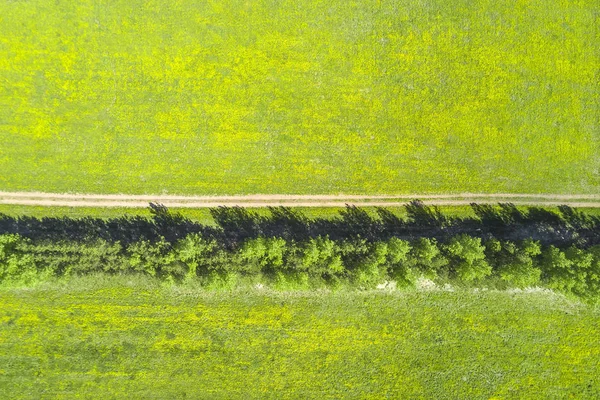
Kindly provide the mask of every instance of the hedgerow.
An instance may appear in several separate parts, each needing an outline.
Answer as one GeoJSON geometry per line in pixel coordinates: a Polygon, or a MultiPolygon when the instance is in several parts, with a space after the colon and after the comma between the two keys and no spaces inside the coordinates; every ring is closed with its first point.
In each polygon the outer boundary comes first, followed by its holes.
{"type": "Polygon", "coordinates": [[[257,278],[281,288],[309,287],[311,282],[334,285],[344,283],[361,288],[372,288],[385,281],[394,281],[400,286],[413,287],[419,277],[442,281],[449,279],[469,285],[498,281],[507,287],[521,288],[539,285],[584,298],[596,298],[600,292],[600,246],[583,248],[572,245],[562,249],[553,245],[545,246],[531,239],[516,242],[493,239],[482,242],[480,238],[462,234],[454,236],[446,241],[424,238],[405,240],[394,237],[387,240],[372,241],[358,236],[350,239],[336,240],[322,236],[301,241],[290,239],[262,237],[246,239],[235,247],[228,247],[227,241],[192,233],[171,243],[162,238],[156,241],[141,240],[124,246],[120,242],[97,241],[84,243],[72,241],[52,242],[48,241],[36,242],[16,234],[0,235],[0,283],[13,284],[27,284],[52,277],[62,277],[96,273],[117,274],[144,274],[166,281],[181,282],[187,279],[199,279],[209,287],[233,287],[240,278],[257,278]]]}
{"type": "Polygon", "coordinates": [[[487,205],[471,204],[476,217],[454,218],[443,215],[436,207],[428,207],[416,200],[406,205],[406,218],[401,217],[384,208],[376,208],[377,217],[360,208],[348,206],[334,219],[310,219],[292,208],[270,207],[268,216],[237,207],[221,207],[210,210],[218,227],[204,226],[172,212],[162,205],[150,204],[151,218],[125,217],[107,220],[95,219],[46,218],[41,219],[0,215],[0,282],[7,284],[28,284],[49,278],[97,273],[116,274],[143,274],[174,283],[197,278],[209,287],[227,288],[235,286],[241,278],[267,281],[279,288],[306,288],[314,284],[334,286],[343,283],[363,288],[371,288],[385,281],[395,281],[397,286],[413,287],[420,277],[439,281],[450,280],[468,285],[494,284],[506,287],[523,288],[539,285],[581,297],[597,297],[600,293],[600,219],[566,206],[559,207],[557,212],[532,207],[519,209],[511,204],[487,205]]]}

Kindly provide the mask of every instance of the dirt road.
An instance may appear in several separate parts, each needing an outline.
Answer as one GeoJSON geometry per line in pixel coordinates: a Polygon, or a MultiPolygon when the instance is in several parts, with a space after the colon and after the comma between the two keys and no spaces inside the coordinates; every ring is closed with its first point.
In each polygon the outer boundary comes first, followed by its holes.
{"type": "Polygon", "coordinates": [[[0,192],[0,204],[43,206],[84,207],[122,207],[145,208],[151,202],[163,204],[168,207],[201,208],[224,206],[259,207],[275,206],[316,207],[342,207],[348,204],[360,206],[401,206],[414,199],[419,199],[430,205],[467,205],[473,202],[480,203],[489,203],[508,202],[519,205],[554,206],[564,204],[576,207],[600,207],[600,195],[530,194],[517,194],[501,193],[495,194],[473,193],[447,194],[378,195],[261,195],[217,196],[142,195],[110,194],[84,194],[29,192],[0,192]]]}

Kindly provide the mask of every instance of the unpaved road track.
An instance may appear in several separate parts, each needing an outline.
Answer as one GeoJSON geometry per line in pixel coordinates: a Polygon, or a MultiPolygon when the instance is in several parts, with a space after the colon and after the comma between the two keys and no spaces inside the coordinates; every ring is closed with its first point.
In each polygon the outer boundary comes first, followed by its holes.
{"type": "Polygon", "coordinates": [[[121,207],[144,208],[151,202],[175,208],[202,208],[224,206],[259,207],[277,206],[302,207],[343,207],[347,204],[361,206],[401,206],[414,199],[419,199],[430,205],[467,205],[474,202],[482,204],[489,203],[509,202],[516,205],[553,206],[565,204],[574,207],[600,207],[600,195],[528,194],[511,194],[503,193],[493,194],[473,193],[451,194],[376,195],[372,196],[362,195],[250,195],[228,196],[199,196],[153,195],[97,194],[65,194],[36,192],[0,192],[0,204],[17,205],[48,206],[79,207],[121,207]]]}

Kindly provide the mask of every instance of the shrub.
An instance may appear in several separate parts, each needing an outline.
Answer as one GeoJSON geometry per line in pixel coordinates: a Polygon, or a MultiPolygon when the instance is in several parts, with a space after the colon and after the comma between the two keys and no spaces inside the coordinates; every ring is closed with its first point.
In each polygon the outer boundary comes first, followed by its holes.
{"type": "Polygon", "coordinates": [[[279,289],[286,290],[292,290],[305,289],[309,288],[309,276],[307,272],[299,271],[291,271],[287,272],[277,271],[274,275],[273,279],[275,287],[279,289]]]}
{"type": "Polygon", "coordinates": [[[199,234],[193,233],[180,240],[173,246],[174,258],[180,262],[185,264],[189,271],[189,276],[207,275],[209,271],[218,270],[220,269],[218,254],[219,250],[217,242],[213,239],[208,239],[199,234]]]}
{"type": "Polygon", "coordinates": [[[592,264],[591,264],[587,274],[587,281],[586,279],[588,295],[597,297],[600,296],[600,245],[597,245],[589,249],[589,251],[593,258],[592,264]]]}
{"type": "Polygon", "coordinates": [[[275,286],[288,289],[305,288],[322,280],[331,287],[347,280],[362,288],[373,287],[387,279],[394,279],[399,286],[413,285],[420,275],[433,280],[447,271],[450,277],[469,283],[489,276],[492,271],[509,286],[525,287],[537,284],[541,280],[550,288],[587,297],[600,295],[600,245],[585,250],[574,246],[565,249],[549,246],[542,251],[540,243],[531,239],[517,243],[492,239],[482,245],[480,239],[465,234],[453,237],[446,245],[440,246],[434,238],[420,238],[411,243],[395,237],[385,241],[370,241],[359,236],[338,242],[322,236],[299,242],[280,238],[260,237],[246,240],[236,249],[226,247],[225,242],[205,235],[192,233],[172,245],[163,238],[153,242],[142,240],[131,244],[124,250],[120,243],[102,240],[87,242],[35,242],[17,235],[0,235],[0,282],[31,282],[51,276],[96,273],[140,272],[168,281],[178,282],[191,277],[200,277],[202,282],[209,287],[222,288],[234,287],[243,274],[245,280],[261,279],[265,274],[275,286]]]}
{"type": "Polygon", "coordinates": [[[383,242],[370,243],[360,237],[342,242],[341,248],[343,264],[347,270],[349,276],[352,282],[362,287],[372,287],[384,280],[387,276],[387,253],[388,251],[387,244],[383,242]]]}
{"type": "Polygon", "coordinates": [[[102,240],[98,240],[92,243],[82,244],[73,246],[72,261],[63,272],[68,275],[77,274],[84,274],[94,272],[102,272],[115,273],[127,271],[127,266],[122,256],[122,247],[119,242],[113,243],[102,240]]]}
{"type": "Polygon", "coordinates": [[[237,285],[240,278],[238,272],[226,271],[210,271],[207,275],[202,278],[203,286],[209,289],[218,290],[229,290],[234,289],[237,285]]]}

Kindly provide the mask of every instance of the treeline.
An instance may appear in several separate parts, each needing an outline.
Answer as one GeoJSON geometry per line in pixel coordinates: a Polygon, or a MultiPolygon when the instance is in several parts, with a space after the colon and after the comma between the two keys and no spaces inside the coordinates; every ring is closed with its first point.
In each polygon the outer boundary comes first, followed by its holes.
{"type": "Polygon", "coordinates": [[[417,200],[405,205],[406,217],[401,217],[386,208],[375,208],[375,217],[361,208],[349,206],[339,212],[336,218],[309,218],[293,208],[271,207],[267,216],[239,207],[220,207],[209,210],[217,226],[206,226],[170,211],[162,205],[150,204],[151,218],[136,216],[125,216],[112,219],[55,217],[38,218],[32,217],[16,217],[0,214],[0,234],[16,234],[34,241],[66,241],[89,242],[100,240],[127,245],[141,241],[156,242],[162,240],[172,244],[192,233],[198,233],[224,244],[228,249],[234,249],[242,242],[252,238],[281,238],[285,240],[304,241],[326,236],[337,241],[360,237],[370,241],[386,241],[395,238],[412,241],[421,237],[445,241],[452,237],[464,234],[486,240],[493,238],[511,241],[534,240],[545,246],[552,245],[562,248],[575,245],[583,249],[600,244],[600,219],[567,206],[560,206],[556,212],[537,207],[521,209],[509,203],[496,205],[471,204],[475,216],[463,218],[446,216],[435,207],[430,207],[417,200]]]}
{"type": "Polygon", "coordinates": [[[93,242],[64,241],[60,242],[39,242],[14,234],[0,235],[0,284],[28,284],[45,279],[96,273],[117,274],[142,274],[173,282],[196,279],[209,286],[233,287],[241,279],[253,279],[284,288],[308,288],[326,285],[333,286],[344,284],[362,288],[371,288],[385,281],[394,281],[400,286],[414,286],[419,278],[426,278],[436,282],[458,282],[466,284],[490,284],[497,288],[542,286],[589,299],[597,299],[600,292],[600,244],[585,249],[572,245],[562,249],[553,245],[543,246],[539,241],[528,239],[516,242],[491,238],[484,241],[480,238],[461,234],[440,242],[434,238],[422,238],[406,240],[395,237],[373,241],[357,235],[351,238],[334,240],[327,236],[320,236],[301,241],[276,237],[259,237],[242,239],[232,248],[229,243],[198,233],[193,233],[170,243],[163,238],[153,242],[144,240],[125,244],[99,239],[93,242]]]}

